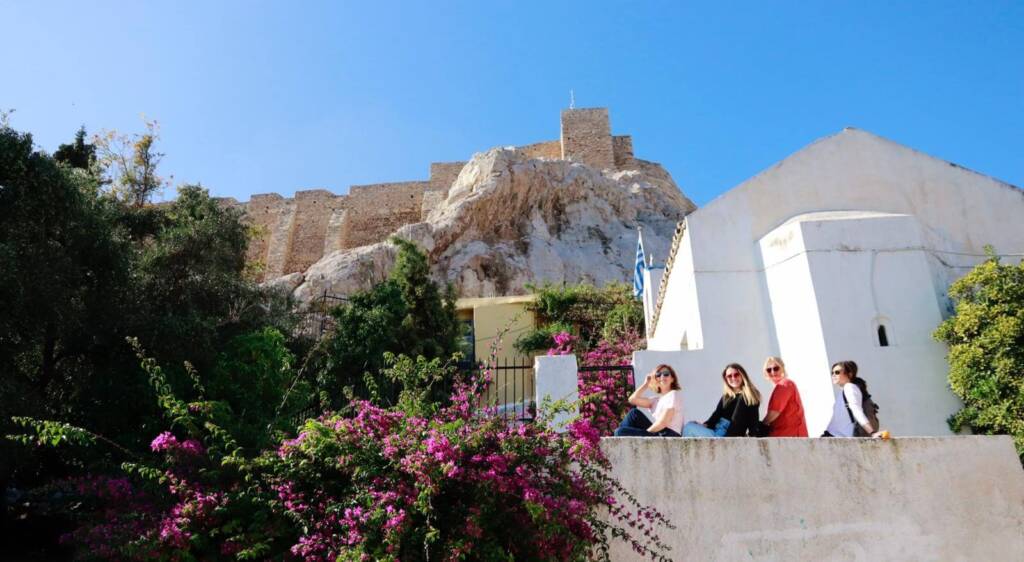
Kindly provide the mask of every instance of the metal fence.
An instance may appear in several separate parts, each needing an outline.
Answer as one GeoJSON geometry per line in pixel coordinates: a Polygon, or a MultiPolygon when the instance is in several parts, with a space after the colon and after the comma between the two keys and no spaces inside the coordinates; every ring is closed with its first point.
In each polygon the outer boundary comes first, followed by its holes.
{"type": "Polygon", "coordinates": [[[491,381],[486,390],[480,398],[480,402],[482,406],[493,408],[496,414],[524,422],[531,421],[536,417],[536,393],[534,371],[529,358],[517,358],[511,359],[505,358],[496,360],[494,365],[487,367],[481,366],[476,368],[489,370],[491,381]]]}
{"type": "Polygon", "coordinates": [[[328,294],[325,289],[322,295],[312,300],[304,314],[298,328],[299,335],[318,340],[328,331],[334,328],[335,322],[334,318],[331,314],[331,309],[348,302],[348,297],[328,294]]]}

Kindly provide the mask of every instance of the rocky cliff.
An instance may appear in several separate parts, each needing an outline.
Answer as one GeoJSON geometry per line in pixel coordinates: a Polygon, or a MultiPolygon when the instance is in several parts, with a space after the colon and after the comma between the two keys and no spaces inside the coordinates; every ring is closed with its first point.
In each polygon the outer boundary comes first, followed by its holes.
{"type": "MultiPolygon", "coordinates": [[[[526,149],[500,148],[477,154],[465,165],[447,193],[447,197],[429,212],[425,221],[400,227],[394,234],[413,241],[427,252],[437,281],[453,283],[460,297],[470,297],[523,294],[527,283],[589,282],[597,285],[632,279],[638,226],[643,228],[645,250],[657,260],[665,260],[677,221],[695,208],[660,165],[632,158],[624,169],[601,171],[579,162],[533,157],[526,149]]],[[[302,273],[293,273],[267,282],[290,292],[300,301],[307,301],[323,293],[346,294],[365,289],[385,278],[395,257],[395,248],[386,241],[361,247],[331,252],[302,273]]]]}

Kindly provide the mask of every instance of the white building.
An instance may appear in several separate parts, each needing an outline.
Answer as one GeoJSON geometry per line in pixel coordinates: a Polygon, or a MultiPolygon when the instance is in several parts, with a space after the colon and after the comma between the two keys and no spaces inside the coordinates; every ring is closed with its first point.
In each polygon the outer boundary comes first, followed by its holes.
{"type": "Polygon", "coordinates": [[[945,347],[931,338],[934,330],[953,310],[947,295],[948,286],[985,258],[985,246],[990,244],[1005,261],[1015,264],[1024,253],[1024,190],[859,130],[847,129],[814,143],[693,212],[680,224],[664,271],[654,270],[647,287],[661,286],[647,301],[648,350],[633,355],[638,381],[658,363],[669,363],[681,374],[687,419],[703,420],[712,412],[721,392],[721,371],[729,361],[743,364],[763,394],[762,416],[772,387],[760,372],[765,356],[780,355],[801,392],[810,436],[820,435],[832,415],[834,395],[828,370],[833,361],[854,359],[879,406],[882,425],[897,435],[949,435],[946,419],[961,406],[948,388],[945,347]]]}

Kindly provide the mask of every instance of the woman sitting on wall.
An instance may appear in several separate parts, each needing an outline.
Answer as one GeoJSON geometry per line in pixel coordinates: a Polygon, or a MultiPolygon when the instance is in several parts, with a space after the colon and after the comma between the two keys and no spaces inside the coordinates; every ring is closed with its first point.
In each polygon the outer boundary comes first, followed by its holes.
{"type": "Polygon", "coordinates": [[[833,364],[831,370],[833,383],[841,389],[841,394],[836,397],[833,416],[822,437],[875,437],[880,435],[877,419],[876,408],[867,391],[867,383],[857,376],[858,368],[854,361],[841,361],[833,364]]]}
{"type": "Polygon", "coordinates": [[[628,399],[629,403],[634,406],[628,413],[618,428],[614,431],[614,436],[669,437],[679,437],[684,421],[682,409],[682,394],[675,371],[668,365],[662,364],[646,376],[644,384],[635,390],[628,399]],[[653,423],[639,408],[647,408],[653,410],[653,423]],[[657,397],[649,398],[642,395],[649,389],[657,393],[657,397]]]}
{"type": "Polygon", "coordinates": [[[723,394],[713,414],[702,424],[698,422],[689,422],[684,426],[683,437],[745,437],[758,422],[761,396],[758,390],[751,382],[745,369],[737,363],[731,363],[722,371],[723,394]]]}
{"type": "Polygon", "coordinates": [[[795,383],[788,378],[783,361],[778,357],[771,356],[766,359],[764,365],[765,377],[775,385],[768,404],[768,412],[763,422],[769,428],[767,437],[807,437],[808,435],[801,398],[795,383]]]}

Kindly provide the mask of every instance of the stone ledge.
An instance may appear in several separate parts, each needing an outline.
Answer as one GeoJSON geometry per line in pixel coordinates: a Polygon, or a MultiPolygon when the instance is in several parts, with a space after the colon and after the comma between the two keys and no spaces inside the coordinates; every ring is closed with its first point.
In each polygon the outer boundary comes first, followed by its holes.
{"type": "MultiPolygon", "coordinates": [[[[676,522],[677,530],[662,532],[675,560],[1024,560],[1024,473],[1009,436],[957,436],[953,437],[911,437],[888,440],[836,439],[711,439],[605,438],[600,445],[612,462],[614,476],[644,504],[652,504],[676,522]]],[[[614,546],[613,560],[635,560],[628,547],[614,546]]]]}

